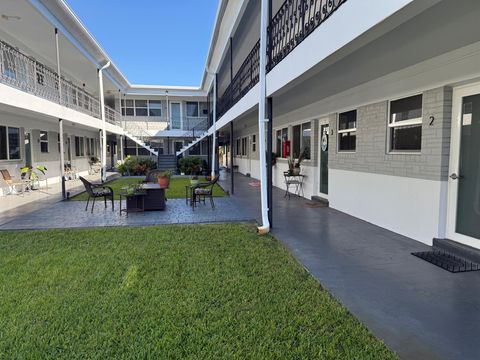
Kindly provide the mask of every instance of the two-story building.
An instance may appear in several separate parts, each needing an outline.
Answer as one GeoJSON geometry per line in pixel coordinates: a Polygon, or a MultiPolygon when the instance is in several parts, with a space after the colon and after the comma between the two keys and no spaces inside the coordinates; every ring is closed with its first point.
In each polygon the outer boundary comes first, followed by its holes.
{"type": "Polygon", "coordinates": [[[273,171],[268,184],[283,188],[289,159],[305,154],[300,171],[304,176],[304,196],[326,199],[331,207],[430,245],[434,238],[447,238],[480,249],[480,34],[474,30],[480,14],[480,4],[473,0],[452,1],[444,0],[374,0],[246,1],[221,1],[210,48],[202,89],[211,93],[213,88],[218,92],[215,121],[208,133],[227,140],[232,158],[228,166],[262,180],[262,168],[273,171]],[[263,56],[266,67],[267,123],[259,118],[260,81],[260,64],[263,56]],[[267,159],[271,150],[276,156],[276,165],[261,162],[260,146],[266,140],[267,159]],[[265,25],[265,52],[261,51],[261,20],[265,25]],[[267,133],[266,139],[260,137],[259,120],[267,133]],[[262,19],[262,5],[270,8],[262,19]]]}
{"type": "Polygon", "coordinates": [[[132,85],[63,1],[25,0],[4,0],[2,4],[0,23],[1,48],[0,95],[0,166],[15,172],[26,164],[45,164],[49,169],[48,175],[58,179],[67,164],[87,172],[89,157],[105,155],[111,165],[125,153],[143,156],[199,154],[208,158],[215,169],[218,165],[219,144],[227,155],[227,165],[262,181],[262,198],[270,186],[285,188],[284,172],[288,170],[288,160],[303,154],[304,196],[326,199],[331,207],[430,245],[433,238],[448,238],[480,249],[480,132],[480,34],[475,30],[480,13],[480,4],[474,0],[369,0],[220,0],[202,82],[198,88],[132,85]],[[265,96],[267,107],[258,109],[265,96]],[[277,163],[267,161],[274,153],[277,163]]]}

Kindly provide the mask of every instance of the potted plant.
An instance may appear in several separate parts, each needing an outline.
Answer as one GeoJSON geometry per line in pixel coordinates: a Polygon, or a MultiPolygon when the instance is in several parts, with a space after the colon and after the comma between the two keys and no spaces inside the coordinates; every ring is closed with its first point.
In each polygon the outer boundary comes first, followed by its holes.
{"type": "Polygon", "coordinates": [[[37,170],[44,175],[46,174],[47,169],[45,166],[41,165],[37,165],[35,168],[28,166],[21,168],[21,177],[24,178],[29,172],[30,176],[30,189],[35,190],[39,189],[40,185],[39,183],[40,179],[39,175],[37,172],[37,170]]]}
{"type": "Polygon", "coordinates": [[[170,179],[172,175],[172,172],[170,171],[165,171],[161,173],[160,174],[157,178],[158,182],[159,186],[164,189],[169,187],[170,179]]]}

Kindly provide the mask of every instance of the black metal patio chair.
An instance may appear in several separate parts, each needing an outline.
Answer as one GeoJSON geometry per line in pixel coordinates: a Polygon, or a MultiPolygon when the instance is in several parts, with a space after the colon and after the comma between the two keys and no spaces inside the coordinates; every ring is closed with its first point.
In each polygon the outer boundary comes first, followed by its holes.
{"type": "Polygon", "coordinates": [[[201,202],[202,200],[205,205],[206,198],[209,197],[212,209],[215,209],[215,204],[213,198],[213,191],[214,187],[218,181],[219,177],[217,174],[210,182],[200,183],[193,188],[192,195],[192,199],[191,203],[192,205],[192,209],[196,208],[195,207],[197,202],[201,202]]]}
{"type": "Polygon", "coordinates": [[[90,199],[93,198],[93,201],[91,209],[91,213],[93,213],[96,198],[104,197],[105,208],[107,208],[107,199],[110,199],[112,204],[112,211],[114,211],[114,193],[112,188],[108,186],[92,184],[84,178],[80,176],[80,180],[81,180],[85,188],[88,195],[88,198],[85,210],[87,212],[90,199]]]}

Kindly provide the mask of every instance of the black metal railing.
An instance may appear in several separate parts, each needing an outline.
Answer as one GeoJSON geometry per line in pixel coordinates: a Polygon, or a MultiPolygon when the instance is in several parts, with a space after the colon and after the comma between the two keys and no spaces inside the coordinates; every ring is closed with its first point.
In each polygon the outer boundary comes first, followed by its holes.
{"type": "Polygon", "coordinates": [[[222,116],[232,107],[253,87],[258,83],[259,79],[260,41],[258,41],[253,48],[244,61],[230,84],[226,89],[224,93],[219,99],[217,103],[217,114],[218,118],[222,116]]]}
{"type": "MultiPolygon", "coordinates": [[[[338,9],[338,8],[348,0],[286,0],[272,19],[267,30],[268,34],[267,57],[266,71],[269,72],[279,63],[297,46],[338,9]]],[[[217,102],[217,120],[221,117],[230,109],[252,88],[259,82],[259,62],[260,40],[259,40],[249,54],[227,88],[217,102]]]]}
{"type": "Polygon", "coordinates": [[[267,71],[271,70],[280,62],[297,46],[338,9],[346,0],[286,0],[271,20],[269,28],[269,38],[270,42],[268,51],[271,51],[268,57],[271,61],[267,68],[267,71]]]}

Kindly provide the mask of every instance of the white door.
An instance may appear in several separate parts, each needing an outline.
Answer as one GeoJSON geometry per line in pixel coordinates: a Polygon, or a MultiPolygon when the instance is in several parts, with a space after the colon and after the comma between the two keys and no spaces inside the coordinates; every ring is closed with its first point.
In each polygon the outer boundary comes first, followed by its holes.
{"type": "Polygon", "coordinates": [[[448,198],[447,233],[448,238],[476,248],[480,248],[480,84],[454,88],[450,165],[450,172],[448,180],[448,198]]]}
{"type": "Polygon", "coordinates": [[[182,112],[181,103],[179,102],[170,102],[170,118],[171,128],[174,129],[181,129],[182,127],[182,112]]]}
{"type": "Polygon", "coordinates": [[[319,130],[318,165],[318,180],[317,191],[318,195],[328,200],[328,164],[329,138],[329,123],[328,119],[320,119],[319,122],[319,130]]]}

